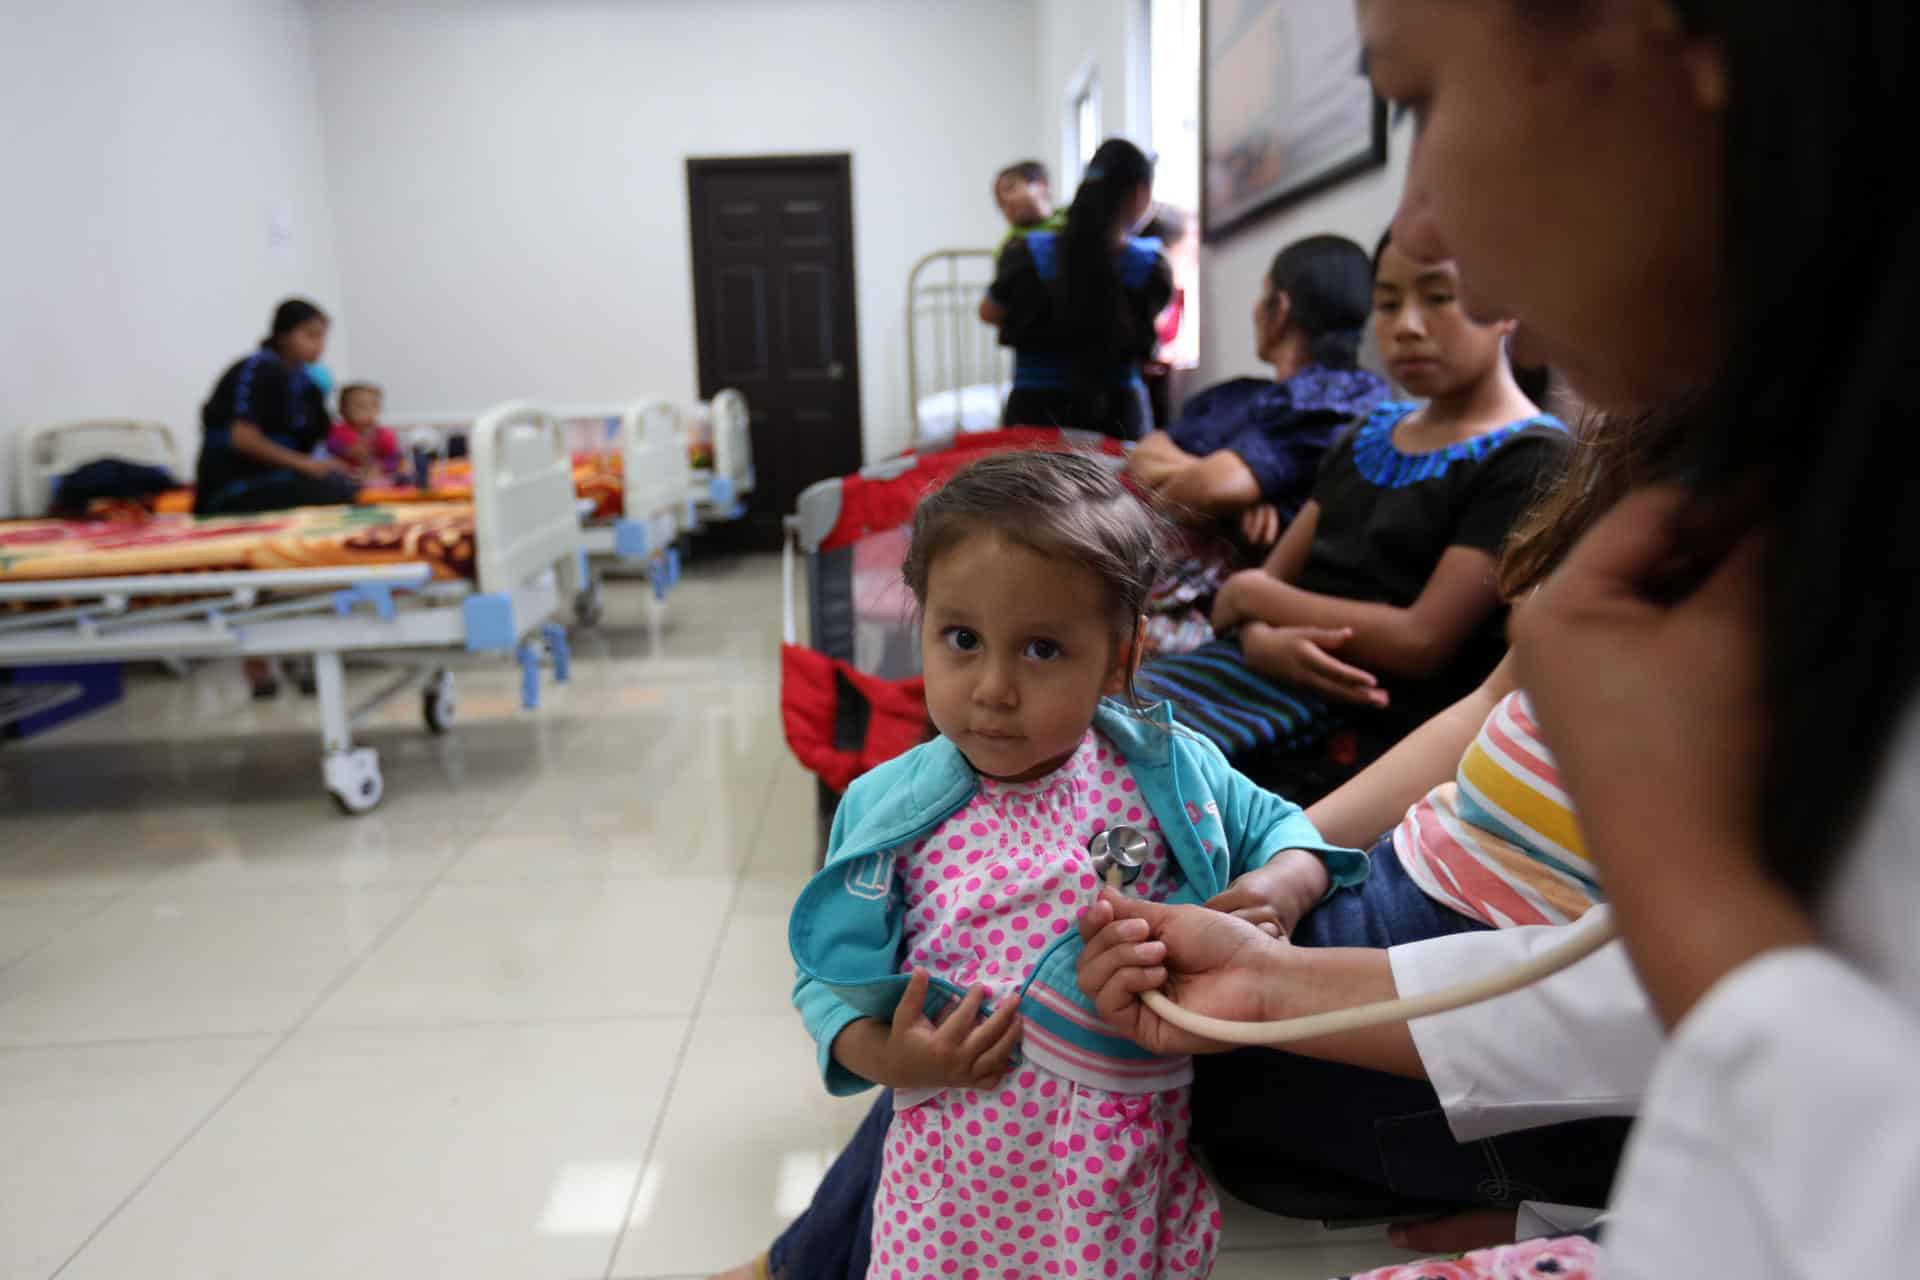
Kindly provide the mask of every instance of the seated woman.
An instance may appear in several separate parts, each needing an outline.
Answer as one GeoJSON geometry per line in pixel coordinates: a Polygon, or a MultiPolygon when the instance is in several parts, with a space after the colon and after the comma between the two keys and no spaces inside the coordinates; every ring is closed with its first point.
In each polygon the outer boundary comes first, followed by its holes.
{"type": "Polygon", "coordinates": [[[1343,727],[1353,761],[1370,758],[1483,680],[1503,653],[1503,606],[1494,584],[1495,560],[1519,514],[1566,459],[1571,440],[1561,422],[1541,412],[1516,384],[1504,350],[1511,323],[1478,324],[1458,305],[1458,275],[1450,263],[1420,264],[1383,240],[1375,260],[1375,328],[1395,379],[1427,403],[1387,403],[1335,445],[1322,464],[1312,494],[1263,567],[1230,577],[1215,602],[1212,624],[1222,639],[1187,654],[1154,659],[1141,672],[1142,693],[1178,704],[1183,721],[1211,737],[1233,756],[1278,747],[1282,758],[1271,768],[1239,764],[1302,803],[1325,787],[1289,773],[1297,742],[1343,727]]]}
{"type": "MultiPolygon", "coordinates": [[[[353,502],[359,488],[338,458],[314,456],[330,429],[324,390],[309,373],[324,353],[329,327],[327,314],[303,299],[286,299],[275,310],[268,335],[254,352],[233,363],[220,377],[202,409],[202,441],[196,470],[195,513],[202,516],[266,511],[353,502]]],[[[251,657],[244,663],[254,698],[266,699],[278,694],[279,682],[267,660],[251,657]]]]}
{"type": "Polygon", "coordinates": [[[1090,161],[1061,232],[1033,231],[1005,246],[979,315],[1000,329],[1000,342],[1015,351],[1013,382],[1003,413],[1004,425],[1073,427],[1135,441],[1150,426],[1151,416],[1140,366],[1156,351],[1155,320],[1172,296],[1172,270],[1157,244],[1131,235],[1152,208],[1153,159],[1129,142],[1116,138],[1103,142],[1090,161]]]}
{"type": "Polygon", "coordinates": [[[1371,304],[1372,268],[1363,248],[1342,237],[1322,234],[1288,245],[1273,259],[1254,309],[1256,355],[1274,369],[1274,379],[1243,377],[1217,384],[1189,400],[1175,423],[1144,438],[1129,459],[1129,475],[1166,500],[1175,515],[1238,520],[1249,543],[1270,547],[1306,501],[1319,463],[1341,429],[1388,398],[1389,385],[1355,363],[1371,304]]]}
{"type": "Polygon", "coordinates": [[[255,351],[232,364],[219,379],[202,410],[203,435],[196,476],[195,512],[204,515],[267,511],[353,501],[357,488],[342,462],[313,453],[328,435],[329,419],[324,394],[306,372],[324,353],[329,327],[329,317],[313,303],[290,298],[276,307],[269,334],[255,351]]]}

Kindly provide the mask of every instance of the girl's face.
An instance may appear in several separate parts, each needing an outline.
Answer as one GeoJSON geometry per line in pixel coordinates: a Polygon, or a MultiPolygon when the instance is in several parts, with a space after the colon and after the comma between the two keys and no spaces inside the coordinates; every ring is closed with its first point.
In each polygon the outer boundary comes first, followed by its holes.
{"type": "Polygon", "coordinates": [[[1393,240],[1417,261],[1454,260],[1465,283],[1464,306],[1477,317],[1515,316],[1530,342],[1596,407],[1624,411],[1661,402],[1710,378],[1726,343],[1728,300],[1720,280],[1723,141],[1721,63],[1714,47],[1683,32],[1666,0],[1534,0],[1521,0],[1357,0],[1371,74],[1381,94],[1414,110],[1419,126],[1393,240]]]}
{"type": "Polygon", "coordinates": [[[1080,743],[1091,724],[1101,696],[1125,691],[1131,647],[1117,641],[1111,623],[1111,607],[1099,578],[1083,568],[1053,560],[987,532],[965,538],[939,555],[930,565],[921,623],[921,647],[928,709],[936,728],[959,748],[977,773],[1004,780],[1030,780],[1057,768],[1080,743]]]}
{"type": "Polygon", "coordinates": [[[1489,375],[1504,358],[1503,341],[1512,330],[1513,323],[1479,324],[1461,306],[1459,273],[1452,262],[1417,263],[1388,244],[1375,277],[1373,309],[1376,338],[1395,382],[1417,397],[1432,398],[1471,388],[1489,375]]]}
{"type": "Polygon", "coordinates": [[[280,342],[281,353],[291,362],[301,365],[315,363],[324,354],[330,323],[323,317],[313,317],[289,332],[280,342]]]}

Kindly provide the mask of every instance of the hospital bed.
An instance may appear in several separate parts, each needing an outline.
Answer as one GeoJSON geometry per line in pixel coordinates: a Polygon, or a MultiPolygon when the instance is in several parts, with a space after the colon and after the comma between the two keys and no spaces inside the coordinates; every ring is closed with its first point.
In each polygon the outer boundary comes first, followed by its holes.
{"type": "Polygon", "coordinates": [[[704,416],[711,443],[710,465],[693,468],[689,490],[699,519],[703,522],[738,520],[746,513],[744,499],[755,489],[749,406],[742,392],[725,388],[704,405],[696,406],[694,414],[704,416]]]}
{"type": "Polygon", "coordinates": [[[23,428],[18,436],[14,472],[14,508],[17,515],[27,517],[46,513],[59,478],[90,462],[111,457],[165,469],[183,481],[193,475],[193,460],[181,435],[165,422],[128,418],[100,418],[23,428]]]}
{"type": "MultiPolygon", "coordinates": [[[[321,720],[323,786],[344,812],[363,814],[378,805],[385,791],[378,754],[353,742],[353,726],[394,696],[417,689],[426,726],[436,734],[450,728],[455,714],[454,681],[446,660],[459,652],[508,654],[521,664],[523,705],[537,707],[543,661],[564,681],[570,665],[565,630],[553,616],[580,587],[581,535],[569,457],[560,423],[531,404],[515,401],[484,413],[472,428],[473,488],[470,515],[456,505],[448,518],[471,520],[470,576],[450,576],[426,561],[204,571],[113,572],[114,552],[108,552],[83,574],[49,577],[66,561],[0,560],[0,667],[53,663],[93,663],[200,658],[311,656],[321,720]],[[401,673],[355,707],[347,703],[342,660],[349,657],[399,667],[401,673]]],[[[43,459],[112,453],[158,437],[142,423],[119,438],[90,423],[37,429],[21,450],[43,459]],[[95,439],[79,445],[83,425],[95,439]]],[[[119,547],[152,563],[165,548],[119,547]]],[[[191,525],[195,539],[209,536],[209,521],[191,525]]]]}
{"type": "Polygon", "coordinates": [[[966,433],[996,429],[1011,382],[1012,354],[999,345],[997,330],[979,320],[978,306],[993,278],[997,254],[987,249],[944,249],[926,254],[911,267],[907,284],[906,317],[909,404],[915,449],[932,448],[966,433]]]}

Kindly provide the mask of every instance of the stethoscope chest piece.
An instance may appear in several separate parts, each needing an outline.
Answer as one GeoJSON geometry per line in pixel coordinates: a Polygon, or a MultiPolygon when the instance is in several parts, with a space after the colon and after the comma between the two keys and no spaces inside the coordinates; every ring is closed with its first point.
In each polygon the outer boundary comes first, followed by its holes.
{"type": "Polygon", "coordinates": [[[1115,872],[1121,885],[1129,885],[1138,877],[1145,865],[1150,846],[1146,834],[1137,828],[1125,824],[1097,832],[1087,844],[1096,875],[1105,883],[1111,883],[1115,872]]]}

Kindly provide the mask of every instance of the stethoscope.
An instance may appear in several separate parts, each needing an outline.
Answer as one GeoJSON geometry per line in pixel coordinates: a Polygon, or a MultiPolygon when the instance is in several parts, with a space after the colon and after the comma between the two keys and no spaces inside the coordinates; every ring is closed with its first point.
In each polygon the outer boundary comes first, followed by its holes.
{"type": "MultiPolygon", "coordinates": [[[[1220,1042],[1248,1045],[1276,1045],[1430,1016],[1487,1001],[1527,986],[1570,967],[1613,939],[1616,932],[1608,908],[1598,905],[1580,918],[1560,943],[1509,969],[1416,997],[1381,1001],[1335,1011],[1266,1022],[1235,1022],[1186,1011],[1159,990],[1141,993],[1141,1001],[1163,1020],[1190,1033],[1220,1042]]],[[[1106,884],[1121,891],[1138,879],[1151,848],[1146,834],[1133,826],[1120,825],[1097,832],[1087,843],[1094,870],[1106,884]]]]}

